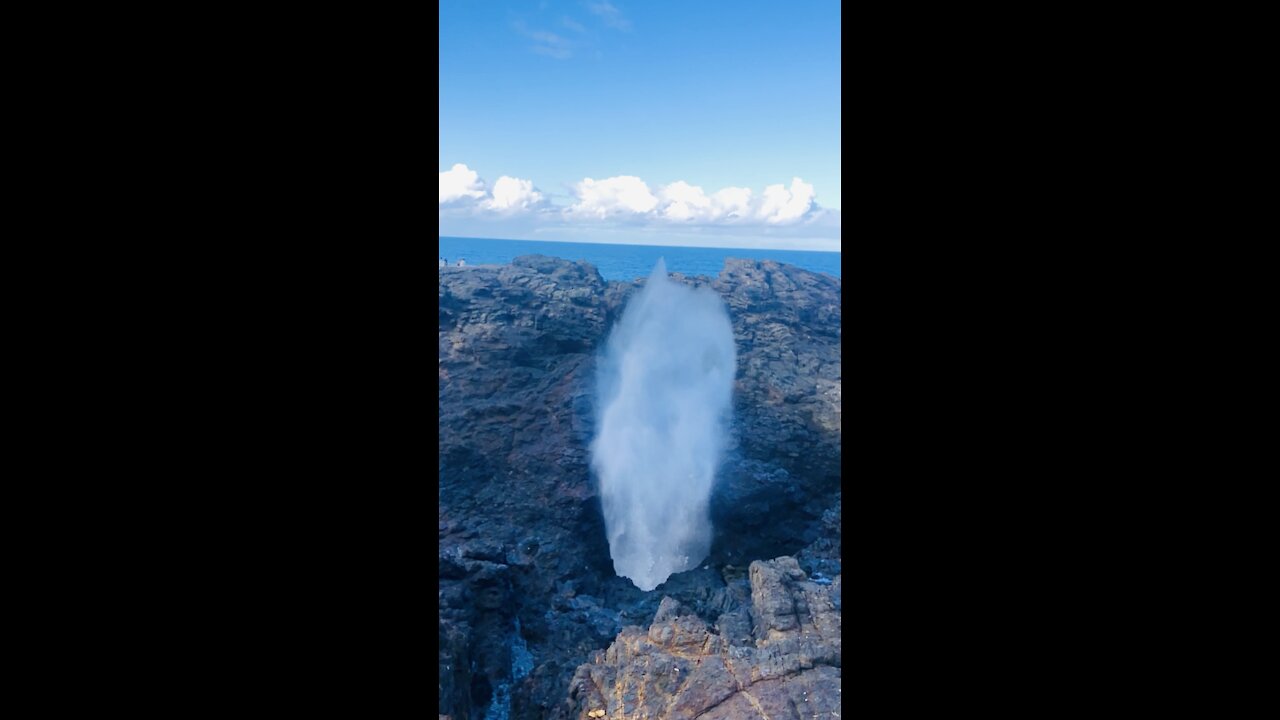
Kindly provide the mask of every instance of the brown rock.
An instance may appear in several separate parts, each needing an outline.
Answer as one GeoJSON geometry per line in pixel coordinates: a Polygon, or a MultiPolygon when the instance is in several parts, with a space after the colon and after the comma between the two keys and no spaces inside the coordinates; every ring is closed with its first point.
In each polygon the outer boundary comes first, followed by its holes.
{"type": "Polygon", "coordinates": [[[840,710],[840,616],[830,599],[831,587],[810,583],[793,558],[783,557],[750,565],[752,608],[758,631],[753,646],[734,645],[722,636],[710,632],[704,622],[670,597],[664,598],[649,630],[633,626],[625,628],[606,652],[578,668],[570,684],[570,694],[558,717],[591,719],[599,708],[608,716],[643,720],[739,720],[746,718],[834,717],[840,710]]]}

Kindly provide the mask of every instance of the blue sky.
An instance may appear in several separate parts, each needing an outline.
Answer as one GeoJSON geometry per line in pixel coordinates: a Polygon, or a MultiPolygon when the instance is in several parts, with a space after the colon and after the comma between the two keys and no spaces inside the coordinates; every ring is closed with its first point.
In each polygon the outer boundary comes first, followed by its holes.
{"type": "Polygon", "coordinates": [[[714,246],[840,249],[840,9],[838,1],[761,2],[578,0],[442,0],[440,7],[440,235],[714,246]]]}

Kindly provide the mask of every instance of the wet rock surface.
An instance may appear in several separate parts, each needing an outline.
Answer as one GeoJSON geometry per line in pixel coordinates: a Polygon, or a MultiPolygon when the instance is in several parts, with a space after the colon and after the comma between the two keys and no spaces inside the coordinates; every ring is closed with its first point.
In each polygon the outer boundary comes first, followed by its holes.
{"type": "MultiPolygon", "coordinates": [[[[591,264],[527,255],[509,265],[441,268],[439,334],[439,487],[440,713],[459,720],[483,718],[498,696],[509,698],[510,718],[580,717],[565,701],[579,666],[635,628],[670,624],[696,635],[696,620],[737,668],[733,647],[793,658],[786,661],[753,655],[755,667],[800,667],[830,650],[760,635],[759,619],[777,633],[788,634],[786,613],[766,600],[777,593],[763,590],[763,606],[755,606],[754,562],[786,555],[805,580],[761,570],[760,584],[793,590],[799,582],[817,588],[839,608],[840,544],[840,280],[778,263],[729,260],[718,278],[672,276],[674,280],[714,288],[724,299],[732,320],[739,359],[730,450],[720,471],[710,505],[715,531],[711,554],[698,569],[675,575],[652,592],[643,592],[613,571],[587,451],[594,425],[593,391],[596,354],[639,282],[604,282],[591,264]]],[[[806,669],[765,679],[787,689],[762,693],[768,698],[838,682],[838,643],[835,666],[823,660],[806,669]]],[[[736,691],[704,717],[756,717],[746,693],[736,691]]],[[[774,686],[747,685],[751,696],[774,686]]],[[[684,648],[659,639],[656,648],[684,648]]]]}

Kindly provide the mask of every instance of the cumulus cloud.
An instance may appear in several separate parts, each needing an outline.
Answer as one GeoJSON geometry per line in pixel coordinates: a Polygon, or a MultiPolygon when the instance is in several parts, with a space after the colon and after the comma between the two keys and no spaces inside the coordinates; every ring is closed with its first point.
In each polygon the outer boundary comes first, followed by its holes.
{"type": "Polygon", "coordinates": [[[780,224],[799,220],[813,207],[814,189],[813,185],[803,182],[800,178],[794,177],[789,191],[781,184],[766,186],[763,195],[763,201],[757,213],[757,217],[769,224],[780,224]]]}
{"type": "Polygon", "coordinates": [[[532,209],[542,203],[544,196],[534,188],[532,181],[502,175],[494,184],[492,191],[491,198],[483,203],[484,208],[500,212],[516,212],[522,210],[532,209]]]}
{"type": "Polygon", "coordinates": [[[478,217],[488,214],[501,215],[512,215],[539,209],[545,204],[546,197],[534,187],[532,181],[508,176],[500,176],[490,190],[476,172],[463,164],[454,164],[450,170],[439,172],[440,209],[443,216],[447,209],[449,214],[478,217]]]}
{"type": "Polygon", "coordinates": [[[451,170],[440,172],[440,211],[477,217],[527,215],[542,222],[556,216],[573,224],[596,221],[624,221],[631,225],[674,228],[678,226],[694,228],[793,228],[811,227],[817,224],[839,226],[838,214],[822,208],[815,201],[815,187],[798,177],[793,178],[789,187],[782,184],[768,185],[759,195],[747,187],[726,187],[708,195],[702,187],[680,180],[652,189],[640,177],[625,175],[596,180],[588,177],[572,186],[574,200],[567,206],[555,204],[529,180],[503,175],[490,187],[464,164],[455,164],[451,170]]]}
{"type": "Polygon", "coordinates": [[[661,200],[665,205],[661,212],[664,217],[671,220],[682,221],[706,218],[712,213],[711,200],[705,194],[701,187],[691,186],[683,181],[678,181],[660,189],[659,196],[661,200]]]}
{"type": "Polygon", "coordinates": [[[726,220],[745,220],[751,218],[752,192],[749,188],[729,187],[719,191],[712,196],[713,204],[720,209],[721,213],[720,217],[726,220]]]}
{"type": "Polygon", "coordinates": [[[459,163],[454,165],[449,171],[443,171],[439,173],[439,201],[441,205],[467,200],[476,200],[482,198],[486,195],[484,184],[479,178],[477,173],[471,170],[464,164],[459,163]]]}
{"type": "Polygon", "coordinates": [[[814,186],[797,177],[793,179],[789,189],[782,184],[770,185],[757,197],[749,188],[726,187],[709,196],[703,189],[681,180],[661,187],[654,194],[640,178],[632,176],[619,176],[597,181],[589,177],[574,187],[578,202],[567,209],[565,216],[583,218],[607,218],[628,217],[685,224],[718,224],[741,225],[749,224],[788,225],[811,219],[819,210],[814,200],[814,186]]]}
{"type": "Polygon", "coordinates": [[[731,187],[724,188],[708,197],[701,187],[691,186],[682,180],[660,188],[659,195],[663,204],[660,209],[661,218],[676,222],[701,223],[738,223],[748,221],[753,217],[753,194],[749,188],[731,187]]]}
{"type": "Polygon", "coordinates": [[[650,213],[660,202],[640,178],[632,176],[618,176],[599,181],[587,178],[574,186],[579,201],[566,210],[568,216],[582,216],[602,218],[650,213]]]}

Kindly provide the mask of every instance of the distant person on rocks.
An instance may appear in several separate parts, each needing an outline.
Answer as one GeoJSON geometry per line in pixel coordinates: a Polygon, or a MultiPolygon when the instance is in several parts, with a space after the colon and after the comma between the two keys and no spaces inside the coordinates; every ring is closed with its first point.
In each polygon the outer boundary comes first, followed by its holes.
{"type": "Polygon", "coordinates": [[[461,258],[458,260],[457,267],[461,267],[465,266],[465,258],[461,258]]]}
{"type": "Polygon", "coordinates": [[[441,257],[440,259],[439,257],[439,267],[442,268],[447,266],[447,261],[445,258],[441,257]]]}

